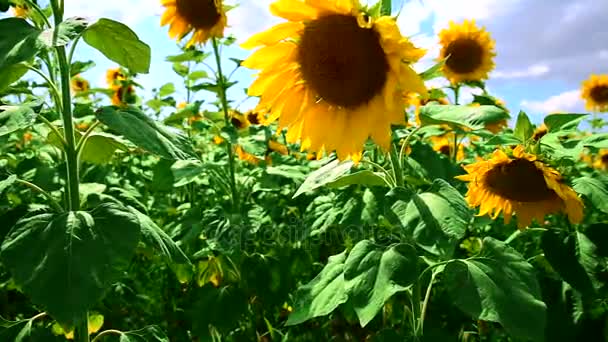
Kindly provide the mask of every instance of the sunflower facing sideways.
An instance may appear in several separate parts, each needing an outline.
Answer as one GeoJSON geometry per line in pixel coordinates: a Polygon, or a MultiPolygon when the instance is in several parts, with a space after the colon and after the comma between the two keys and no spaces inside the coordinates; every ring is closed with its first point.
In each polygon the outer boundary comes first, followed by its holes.
{"type": "Polygon", "coordinates": [[[196,43],[204,43],[209,39],[213,37],[222,37],[227,23],[226,13],[221,0],[161,0],[161,3],[166,9],[161,18],[161,26],[170,25],[169,32],[170,37],[175,38],[179,41],[185,36],[192,33],[191,37],[186,46],[188,47],[196,43]]]}
{"type": "Polygon", "coordinates": [[[572,223],[579,223],[583,217],[583,205],[581,200],[573,189],[564,183],[559,172],[540,161],[533,155],[525,152],[523,146],[518,146],[512,152],[511,158],[502,150],[496,150],[490,160],[482,160],[464,167],[468,174],[456,177],[461,180],[469,182],[466,200],[471,207],[480,207],[479,215],[490,214],[494,220],[502,211],[506,224],[510,221],[513,214],[518,216],[518,227],[522,229],[530,225],[534,219],[541,223],[547,214],[564,212],[572,223]]]}
{"type": "Polygon", "coordinates": [[[424,83],[410,66],[424,55],[425,51],[417,48],[408,40],[401,35],[394,19],[389,17],[372,18],[363,13],[358,0],[278,0],[271,4],[270,9],[273,14],[289,21],[257,34],[241,45],[245,48],[262,47],[241,64],[261,71],[249,89],[249,95],[261,97],[258,109],[266,111],[268,124],[277,120],[279,129],[287,128],[287,143],[301,142],[301,149],[315,152],[319,155],[336,151],[338,158],[359,161],[365,141],[370,137],[382,148],[389,149],[392,124],[405,124],[402,94],[409,92],[426,93],[424,83]]]}
{"type": "Polygon", "coordinates": [[[71,83],[71,88],[74,93],[79,93],[88,91],[90,87],[90,85],[88,81],[79,75],[77,75],[72,78],[71,83]]]}
{"type": "Polygon", "coordinates": [[[443,60],[447,58],[443,67],[443,71],[445,75],[453,84],[465,81],[477,81],[487,79],[489,73],[494,69],[495,43],[488,32],[483,28],[478,28],[473,20],[469,21],[465,20],[461,25],[450,21],[449,28],[442,30],[439,34],[441,49],[439,60],[443,60]]]}
{"type": "Polygon", "coordinates": [[[608,74],[606,75],[593,75],[587,80],[583,82],[582,87],[582,92],[581,96],[586,102],[586,109],[590,111],[601,112],[608,112],[608,74]]]}

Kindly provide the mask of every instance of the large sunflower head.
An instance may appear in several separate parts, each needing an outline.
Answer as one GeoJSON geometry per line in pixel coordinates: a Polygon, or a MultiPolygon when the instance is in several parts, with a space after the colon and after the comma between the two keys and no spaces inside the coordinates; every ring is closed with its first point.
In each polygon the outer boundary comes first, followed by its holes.
{"type": "Polygon", "coordinates": [[[243,62],[244,66],[262,71],[249,89],[249,95],[261,97],[258,108],[267,110],[269,123],[278,120],[279,129],[287,128],[287,142],[292,143],[301,141],[301,149],[319,153],[336,151],[340,159],[359,159],[365,142],[370,137],[379,145],[386,149],[390,146],[391,124],[405,124],[402,94],[409,92],[425,93],[424,83],[410,65],[422,57],[426,51],[414,47],[411,42],[401,35],[394,19],[389,17],[371,18],[361,10],[358,0],[277,0],[270,7],[272,13],[289,21],[252,37],[241,46],[248,48],[263,46],[243,62]]]}
{"type": "Polygon", "coordinates": [[[469,21],[465,20],[461,25],[450,21],[449,28],[443,30],[439,33],[440,43],[442,46],[439,59],[443,60],[447,58],[443,67],[444,74],[452,83],[456,83],[464,81],[477,81],[487,79],[489,73],[494,69],[495,43],[488,32],[483,28],[477,28],[474,20],[469,21]]]}
{"type": "Polygon", "coordinates": [[[77,75],[73,77],[71,81],[71,85],[72,91],[76,93],[88,91],[90,89],[90,85],[88,81],[80,76],[81,75],[77,75]]]}
{"type": "Polygon", "coordinates": [[[502,150],[496,150],[490,159],[482,160],[464,167],[468,174],[456,178],[469,182],[467,201],[471,207],[480,207],[479,215],[489,214],[495,219],[502,211],[506,224],[510,221],[513,214],[517,215],[519,229],[524,228],[530,225],[534,219],[541,222],[547,214],[565,212],[571,222],[576,224],[583,219],[583,203],[572,188],[565,184],[559,172],[540,161],[533,155],[525,152],[521,145],[514,149],[511,158],[502,150]]]}
{"type": "Polygon", "coordinates": [[[608,74],[604,75],[593,75],[587,80],[582,83],[582,97],[586,102],[586,106],[587,110],[591,111],[600,112],[608,112],[608,74]]]}
{"type": "Polygon", "coordinates": [[[166,9],[161,18],[161,27],[170,24],[169,35],[172,38],[176,38],[179,42],[184,36],[193,33],[186,46],[190,46],[195,43],[204,43],[209,39],[213,37],[222,37],[227,23],[227,19],[224,7],[221,0],[161,0],[161,3],[166,9]]]}

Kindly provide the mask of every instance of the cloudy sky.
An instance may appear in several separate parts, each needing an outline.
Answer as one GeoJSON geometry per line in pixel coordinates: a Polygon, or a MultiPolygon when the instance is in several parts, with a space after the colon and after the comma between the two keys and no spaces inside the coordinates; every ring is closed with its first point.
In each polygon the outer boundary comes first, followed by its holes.
{"type": "MultiPolygon", "coordinates": [[[[452,20],[474,19],[489,30],[496,42],[497,49],[496,68],[487,84],[491,93],[505,100],[513,113],[522,109],[530,113],[538,122],[543,114],[555,111],[584,112],[583,102],[579,98],[580,83],[592,73],[608,73],[608,27],[605,20],[608,15],[608,0],[393,0],[394,13],[400,12],[398,21],[403,34],[409,36],[417,45],[428,49],[427,58],[417,67],[421,71],[433,63],[438,54],[437,33],[452,20]]],[[[65,0],[69,15],[79,15],[91,18],[108,17],[125,22],[146,42],[152,46],[152,64],[151,73],[140,77],[140,82],[148,88],[160,86],[167,82],[174,82],[179,90],[181,81],[172,72],[170,63],[163,61],[166,55],[177,53],[176,45],[167,37],[167,28],[158,25],[162,9],[155,0],[65,0]]],[[[228,14],[230,30],[241,41],[256,32],[263,30],[280,21],[269,14],[268,7],[272,0],[240,0],[240,6],[228,14]]],[[[114,65],[100,54],[82,44],[77,55],[80,60],[93,59],[99,66],[83,75],[99,85],[103,86],[104,70],[114,65]]],[[[251,72],[243,70],[235,75],[242,84],[231,95],[237,102],[245,97],[242,91],[252,80],[251,72]]],[[[235,47],[225,51],[228,57],[245,58],[248,52],[235,47]]],[[[180,90],[178,97],[185,93],[180,90]]],[[[244,106],[252,105],[247,101],[244,106]]]]}

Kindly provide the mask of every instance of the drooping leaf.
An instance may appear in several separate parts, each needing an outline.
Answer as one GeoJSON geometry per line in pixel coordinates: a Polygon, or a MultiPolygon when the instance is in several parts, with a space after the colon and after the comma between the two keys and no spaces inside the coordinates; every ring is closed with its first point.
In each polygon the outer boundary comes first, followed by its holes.
{"type": "Polygon", "coordinates": [[[72,77],[85,72],[91,69],[96,66],[95,62],[91,60],[85,62],[79,61],[73,62],[70,69],[71,75],[72,77]]]}
{"type": "Polygon", "coordinates": [[[440,77],[444,76],[443,75],[442,69],[445,63],[445,60],[442,60],[420,74],[421,79],[425,81],[431,80],[440,77]]]}
{"type": "Polygon", "coordinates": [[[340,305],[348,300],[348,296],[345,291],[344,272],[344,263],[346,260],[346,252],[329,257],[327,265],[323,269],[312,281],[297,290],[295,296],[294,312],[289,317],[286,323],[288,325],[295,325],[306,321],[312,318],[326,315],[330,313],[340,305]]]}
{"type": "Polygon", "coordinates": [[[31,319],[26,320],[14,321],[10,321],[6,320],[0,316],[0,341],[23,342],[29,342],[31,337],[32,321],[31,319]]]}
{"type": "Polygon", "coordinates": [[[180,133],[171,131],[167,128],[157,123],[136,108],[132,107],[126,108],[104,107],[96,112],[96,117],[103,123],[146,151],[153,153],[165,159],[177,160],[198,159],[188,138],[180,133]]]}
{"type": "Polygon", "coordinates": [[[575,129],[580,123],[589,114],[565,114],[553,114],[549,115],[544,118],[544,122],[547,127],[549,132],[553,132],[558,131],[562,129],[575,129]]]}
{"type": "Polygon", "coordinates": [[[100,132],[90,134],[86,141],[86,142],[81,153],[81,160],[83,161],[101,165],[107,164],[112,158],[116,150],[127,150],[127,148],[117,137],[107,133],[100,132]]]}
{"type": "Polygon", "coordinates": [[[517,120],[516,126],[514,132],[514,136],[522,142],[526,142],[533,136],[534,132],[534,128],[526,113],[520,110],[517,120]]]}
{"type": "Polygon", "coordinates": [[[506,119],[510,116],[504,109],[494,106],[480,106],[476,107],[451,105],[427,105],[420,108],[420,119],[423,125],[439,125],[444,124],[456,128],[463,129],[463,128],[475,130],[484,128],[486,123],[491,123],[506,119]]]}
{"type": "Polygon", "coordinates": [[[393,210],[406,230],[413,235],[418,245],[431,253],[447,257],[451,256],[458,240],[464,237],[467,225],[471,220],[472,214],[462,195],[445,181],[437,178],[429,190],[421,194],[414,194],[408,206],[394,207],[393,210]]]}
{"type": "Polygon", "coordinates": [[[292,198],[295,198],[304,193],[314,190],[334,181],[348,172],[354,164],[352,161],[341,162],[338,160],[334,160],[311,173],[304,182],[298,189],[292,198]]]}
{"type": "Polygon", "coordinates": [[[386,186],[387,184],[384,178],[384,174],[367,170],[362,170],[346,175],[337,178],[337,179],[326,184],[327,187],[332,188],[338,188],[355,184],[359,185],[370,186],[386,186]]]}
{"type": "Polygon", "coordinates": [[[39,39],[47,47],[53,47],[64,46],[77,37],[85,30],[88,25],[86,18],[76,17],[72,18],[68,18],[57,26],[46,30],[41,33],[39,39]]]}
{"type": "Polygon", "coordinates": [[[608,213],[608,189],[606,185],[599,179],[588,177],[581,177],[573,180],[573,186],[575,191],[583,195],[598,209],[605,213],[608,213]]]}
{"type": "Polygon", "coordinates": [[[501,323],[512,336],[537,341],[543,341],[546,312],[546,306],[541,299],[540,290],[533,267],[516,251],[502,242],[486,236],[483,242],[482,249],[479,256],[464,260],[453,260],[447,264],[444,273],[446,284],[450,284],[447,289],[455,304],[463,311],[475,319],[501,323]]]}
{"type": "Polygon", "coordinates": [[[18,64],[13,64],[0,69],[0,91],[2,91],[18,80],[24,75],[26,74],[29,69],[26,67],[24,63],[16,63],[18,64]]]}
{"type": "Polygon", "coordinates": [[[391,298],[394,294],[405,290],[418,278],[417,255],[415,248],[406,244],[395,245],[387,249],[375,245],[368,240],[363,240],[354,246],[344,265],[344,289],[352,303],[362,326],[366,326],[378,313],[382,308],[387,300],[391,298]]]}
{"type": "Polygon", "coordinates": [[[19,106],[0,106],[0,136],[6,135],[31,126],[36,120],[36,114],[32,107],[24,104],[19,106]]]}
{"type": "Polygon", "coordinates": [[[103,18],[90,26],[84,31],[83,38],[85,42],[102,53],[109,59],[113,61],[135,73],[148,73],[151,59],[151,51],[149,46],[140,40],[136,34],[127,26],[119,22],[107,18],[103,18]]]}
{"type": "Polygon", "coordinates": [[[86,313],[102,296],[116,278],[121,275],[121,269],[127,265],[139,240],[140,230],[137,218],[123,207],[108,203],[100,206],[90,212],[69,212],[58,215],[42,214],[21,219],[5,238],[0,250],[0,255],[4,264],[10,271],[15,281],[33,302],[41,306],[54,318],[64,326],[72,326],[87,314],[86,313]]]}
{"type": "Polygon", "coordinates": [[[18,63],[27,61],[36,55],[42,47],[38,39],[41,31],[30,25],[25,19],[11,17],[0,20],[0,70],[18,63]]]}
{"type": "Polygon", "coordinates": [[[15,175],[10,175],[9,177],[1,181],[0,182],[0,195],[9,187],[15,183],[17,179],[17,176],[15,175]]]}
{"type": "Polygon", "coordinates": [[[198,161],[192,160],[183,160],[181,161],[176,161],[171,167],[173,178],[175,182],[173,186],[176,187],[180,187],[194,182],[198,179],[200,179],[207,168],[205,165],[198,161]]]}

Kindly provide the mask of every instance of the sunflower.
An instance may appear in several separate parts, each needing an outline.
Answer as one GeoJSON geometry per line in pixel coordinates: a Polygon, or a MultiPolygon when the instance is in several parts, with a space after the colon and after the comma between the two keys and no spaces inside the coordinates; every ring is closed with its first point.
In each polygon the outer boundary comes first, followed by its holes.
{"type": "Polygon", "coordinates": [[[224,140],[221,136],[217,135],[215,135],[212,139],[213,143],[217,145],[220,145],[225,142],[225,138],[224,140]]]}
{"type": "Polygon", "coordinates": [[[259,111],[255,110],[251,110],[245,113],[248,122],[252,125],[260,125],[264,123],[264,115],[259,111]]]}
{"type": "MultiPolygon", "coordinates": [[[[443,135],[430,137],[431,142],[434,150],[451,158],[454,152],[454,136],[451,132],[443,135]]],[[[465,158],[464,145],[462,144],[458,144],[458,149],[456,159],[457,161],[461,161],[465,158]]]]}
{"type": "Polygon", "coordinates": [[[18,18],[27,18],[29,15],[30,8],[27,5],[23,4],[21,5],[15,5],[13,8],[13,15],[18,18]]]}
{"type": "Polygon", "coordinates": [[[595,159],[592,166],[600,170],[608,171],[608,149],[603,149],[602,151],[601,149],[597,156],[595,156],[595,159]]]}
{"type": "Polygon", "coordinates": [[[130,86],[125,86],[114,89],[114,94],[112,97],[112,104],[116,106],[125,106],[130,103],[133,103],[135,98],[135,90],[133,86],[129,85],[130,86]]]}
{"type": "Polygon", "coordinates": [[[499,149],[494,152],[491,159],[477,162],[464,167],[468,174],[456,177],[461,180],[469,182],[467,201],[471,207],[480,207],[479,215],[490,214],[494,220],[502,211],[507,224],[510,220],[513,214],[517,215],[519,229],[531,225],[533,218],[540,222],[547,214],[565,212],[571,222],[576,224],[583,219],[583,206],[582,202],[573,189],[565,184],[559,172],[540,161],[533,155],[525,152],[523,146],[517,146],[513,151],[513,156],[509,157],[505,152],[499,149]]]}
{"type": "Polygon", "coordinates": [[[249,127],[249,121],[248,121],[246,116],[239,112],[235,110],[230,110],[229,112],[230,120],[233,126],[238,129],[240,130],[249,127]]]}
{"type": "Polygon", "coordinates": [[[485,124],[484,128],[492,133],[496,134],[500,132],[506,127],[508,126],[508,123],[506,119],[503,119],[498,121],[485,124]]]}
{"type": "Polygon", "coordinates": [[[593,75],[587,80],[582,83],[582,97],[586,102],[586,106],[587,110],[591,111],[602,112],[608,112],[608,74],[603,75],[593,75]]]}
{"type": "Polygon", "coordinates": [[[548,133],[548,129],[547,127],[544,123],[537,127],[533,134],[532,139],[537,142],[548,133]]]}
{"type": "Polygon", "coordinates": [[[126,76],[125,75],[120,68],[114,68],[112,69],[108,69],[106,73],[106,81],[108,86],[112,89],[116,89],[116,88],[121,86],[120,82],[126,80],[126,76]]]}
{"type": "Polygon", "coordinates": [[[277,120],[279,129],[287,128],[287,142],[294,143],[301,141],[301,150],[313,151],[320,155],[326,152],[336,151],[339,159],[359,160],[366,140],[370,137],[382,148],[388,149],[391,143],[391,124],[405,124],[402,95],[408,92],[427,93],[423,82],[410,65],[418,60],[426,53],[401,35],[394,19],[389,17],[371,18],[361,11],[359,0],[278,0],[269,6],[272,13],[289,21],[252,36],[242,47],[249,48],[263,46],[242,63],[246,67],[262,71],[249,89],[249,95],[262,97],[257,108],[268,111],[268,124],[277,120]]]}
{"type": "Polygon", "coordinates": [[[185,36],[192,32],[192,35],[187,44],[187,48],[195,43],[204,43],[209,39],[213,37],[223,37],[224,30],[227,25],[227,17],[221,0],[161,0],[161,3],[166,9],[161,18],[161,27],[170,24],[169,35],[171,38],[175,38],[179,41],[185,36]]]}
{"type": "Polygon", "coordinates": [[[448,29],[442,30],[439,34],[441,49],[439,60],[443,60],[447,58],[443,67],[443,71],[446,77],[453,83],[458,83],[464,81],[477,81],[487,79],[489,72],[493,70],[495,65],[493,59],[496,55],[495,50],[495,43],[488,32],[483,28],[478,28],[475,24],[475,20],[470,21],[466,20],[461,24],[457,24],[451,21],[448,29]]]}
{"type": "Polygon", "coordinates": [[[71,87],[73,92],[76,93],[85,92],[89,90],[90,88],[89,82],[85,79],[80,76],[81,75],[77,75],[72,78],[71,83],[71,87]]]}
{"type": "Polygon", "coordinates": [[[235,148],[236,153],[238,158],[241,160],[253,165],[258,165],[263,159],[260,158],[246,151],[239,145],[238,144],[235,148]]]}
{"type": "Polygon", "coordinates": [[[269,140],[268,143],[268,151],[270,152],[274,152],[278,153],[282,155],[288,155],[289,153],[288,147],[278,142],[273,140],[269,140]]]}

